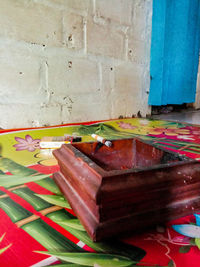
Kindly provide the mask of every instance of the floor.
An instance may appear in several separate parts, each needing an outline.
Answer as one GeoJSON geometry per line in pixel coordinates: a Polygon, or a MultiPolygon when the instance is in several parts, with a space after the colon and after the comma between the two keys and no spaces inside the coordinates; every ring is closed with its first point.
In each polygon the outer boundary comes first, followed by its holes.
{"type": "Polygon", "coordinates": [[[200,124],[200,110],[187,110],[189,111],[183,110],[185,111],[177,112],[171,112],[167,114],[165,114],[153,115],[152,118],[157,119],[167,120],[179,122],[184,122],[194,124],[200,124]]]}
{"type": "MultiPolygon", "coordinates": [[[[77,262],[82,265],[89,261],[91,266],[102,265],[102,258],[104,266],[131,266],[135,262],[140,262],[141,266],[165,266],[188,267],[199,267],[200,255],[197,226],[190,224],[195,222],[195,218],[192,213],[200,210],[197,206],[200,202],[199,191],[193,188],[199,188],[200,183],[198,179],[191,181],[190,173],[183,174],[184,180],[179,184],[185,188],[185,184],[191,186],[189,191],[180,189],[181,194],[177,194],[180,200],[173,212],[175,217],[180,217],[180,210],[191,214],[170,222],[168,208],[163,217],[168,223],[141,234],[135,235],[137,231],[133,228],[133,234],[123,240],[114,238],[108,242],[92,243],[84,229],[80,228],[80,224],[74,216],[68,202],[62,197],[58,187],[49,176],[60,169],[52,154],[39,149],[38,142],[45,136],[62,136],[74,133],[81,135],[83,142],[94,141],[90,134],[97,133],[108,139],[118,139],[136,136],[155,145],[160,148],[194,159],[200,159],[200,126],[182,125],[182,123],[138,118],[132,118],[107,121],[103,123],[72,125],[63,125],[59,127],[38,128],[19,130],[0,130],[0,143],[2,147],[2,154],[0,153],[0,267],[11,267],[16,266],[25,267],[30,266],[35,267],[50,266],[54,263],[58,266],[58,258],[70,262],[69,266],[77,266],[77,262]],[[186,206],[184,198],[190,194],[193,189],[195,194],[186,206]],[[194,199],[195,203],[195,210],[192,203],[194,199]],[[87,253],[97,251],[92,255],[87,253]],[[189,227],[189,231],[183,230],[189,227]],[[193,240],[197,240],[195,244],[193,240]]],[[[135,197],[136,205],[140,205],[142,219],[145,210],[139,201],[138,197],[135,197]]],[[[163,189],[165,194],[170,196],[169,201],[173,200],[163,183],[163,189]]],[[[187,119],[182,113],[183,121],[187,119]]],[[[195,112],[197,118],[200,114],[195,112]]],[[[176,173],[181,176],[181,171],[176,173]]],[[[171,114],[169,119],[173,119],[171,114]]],[[[177,115],[173,118],[177,120],[177,115]]],[[[155,215],[160,215],[156,211],[155,215]]],[[[149,186],[147,190],[149,195],[149,186]]],[[[197,225],[199,220],[197,216],[197,225]]]]}

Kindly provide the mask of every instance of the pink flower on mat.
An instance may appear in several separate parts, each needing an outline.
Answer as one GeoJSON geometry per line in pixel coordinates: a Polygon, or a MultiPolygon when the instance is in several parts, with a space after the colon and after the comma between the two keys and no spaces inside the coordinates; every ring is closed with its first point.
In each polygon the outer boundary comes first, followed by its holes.
{"type": "Polygon", "coordinates": [[[127,129],[136,129],[137,127],[132,125],[131,123],[127,123],[122,121],[118,122],[117,123],[120,128],[127,129]]]}
{"type": "Polygon", "coordinates": [[[16,151],[29,150],[27,151],[31,152],[35,151],[38,147],[39,149],[39,145],[40,139],[33,139],[30,135],[26,135],[25,138],[25,139],[19,137],[15,137],[15,140],[19,143],[14,145],[14,146],[16,149],[16,151]]]}

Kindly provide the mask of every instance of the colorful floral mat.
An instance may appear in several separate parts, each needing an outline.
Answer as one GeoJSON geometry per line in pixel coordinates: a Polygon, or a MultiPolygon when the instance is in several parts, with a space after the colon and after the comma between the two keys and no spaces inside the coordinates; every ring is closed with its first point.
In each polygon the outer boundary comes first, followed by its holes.
{"type": "Polygon", "coordinates": [[[188,216],[169,223],[164,226],[159,226],[154,230],[138,236],[133,236],[123,240],[112,240],[108,242],[93,243],[89,238],[68,204],[51,178],[51,174],[58,170],[57,163],[50,153],[39,149],[39,141],[44,136],[61,136],[74,133],[83,136],[82,141],[92,141],[91,134],[95,133],[112,140],[120,138],[139,137],[150,142],[159,147],[163,147],[172,151],[180,153],[192,158],[200,159],[200,126],[164,121],[133,118],[76,125],[68,125],[45,128],[9,130],[0,130],[0,141],[0,266],[5,267],[47,266],[51,265],[58,266],[114,266],[159,266],[196,267],[200,266],[200,236],[195,236],[194,230],[192,235],[187,233],[187,229],[177,229],[173,230],[172,225],[187,224],[198,230],[200,220],[196,214],[196,221],[194,215],[188,216]]]}

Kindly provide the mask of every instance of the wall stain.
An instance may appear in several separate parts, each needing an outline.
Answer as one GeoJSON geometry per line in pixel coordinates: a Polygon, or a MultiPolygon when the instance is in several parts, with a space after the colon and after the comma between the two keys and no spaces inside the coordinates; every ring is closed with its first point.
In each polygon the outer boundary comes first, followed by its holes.
{"type": "Polygon", "coordinates": [[[68,68],[72,68],[72,61],[68,61],[68,68]]]}
{"type": "Polygon", "coordinates": [[[71,33],[68,37],[68,41],[71,42],[72,40],[72,35],[71,33]]]}
{"type": "Polygon", "coordinates": [[[125,116],[121,115],[117,118],[119,119],[123,119],[124,117],[125,116]]]}

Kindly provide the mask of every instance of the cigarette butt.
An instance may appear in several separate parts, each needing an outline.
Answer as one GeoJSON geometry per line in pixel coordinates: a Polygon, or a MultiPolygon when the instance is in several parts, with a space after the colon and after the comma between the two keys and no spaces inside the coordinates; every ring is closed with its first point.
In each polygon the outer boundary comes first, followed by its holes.
{"type": "Polygon", "coordinates": [[[98,135],[94,134],[90,135],[96,140],[102,143],[105,143],[106,140],[102,137],[98,135]]]}
{"type": "Polygon", "coordinates": [[[95,134],[90,135],[96,140],[101,143],[106,145],[107,147],[111,147],[112,146],[112,142],[107,140],[100,136],[95,134]]]}
{"type": "Polygon", "coordinates": [[[105,145],[109,147],[113,146],[112,145],[112,142],[110,141],[105,141],[105,145]]]}

